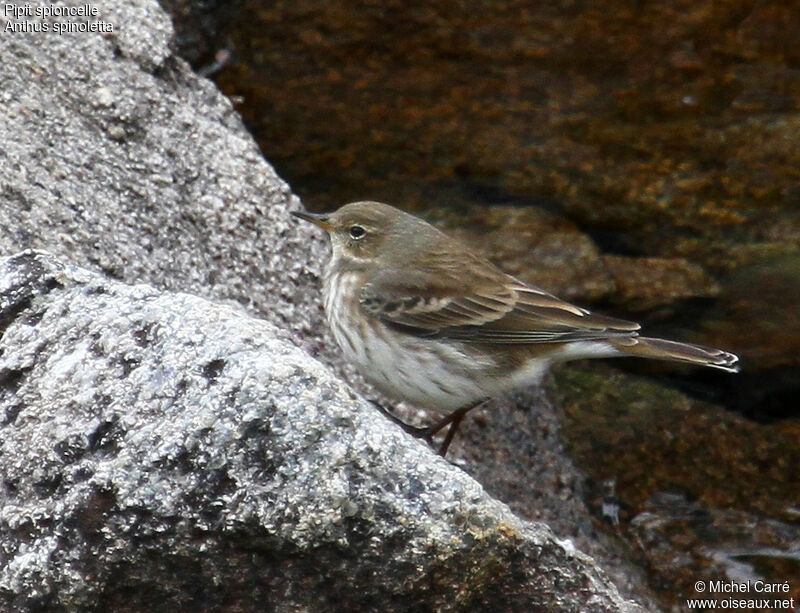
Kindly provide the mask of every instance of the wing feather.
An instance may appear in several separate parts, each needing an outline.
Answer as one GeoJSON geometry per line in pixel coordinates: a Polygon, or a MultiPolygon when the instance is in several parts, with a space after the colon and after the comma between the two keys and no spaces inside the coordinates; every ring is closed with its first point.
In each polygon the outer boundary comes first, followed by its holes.
{"type": "Polygon", "coordinates": [[[361,305],[366,314],[379,318],[386,324],[419,336],[457,339],[462,341],[503,344],[530,344],[632,337],[640,326],[636,323],[594,314],[502,273],[488,263],[472,280],[478,282],[469,287],[454,275],[440,274],[435,288],[410,274],[381,274],[363,287],[361,294],[361,305]]]}

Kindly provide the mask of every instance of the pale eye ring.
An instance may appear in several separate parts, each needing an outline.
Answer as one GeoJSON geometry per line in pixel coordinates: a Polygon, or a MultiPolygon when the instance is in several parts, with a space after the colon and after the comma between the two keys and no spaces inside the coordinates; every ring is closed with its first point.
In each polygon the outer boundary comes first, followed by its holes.
{"type": "Polygon", "coordinates": [[[358,240],[364,237],[366,233],[366,231],[362,226],[358,225],[354,225],[349,228],[349,234],[352,239],[358,240]]]}

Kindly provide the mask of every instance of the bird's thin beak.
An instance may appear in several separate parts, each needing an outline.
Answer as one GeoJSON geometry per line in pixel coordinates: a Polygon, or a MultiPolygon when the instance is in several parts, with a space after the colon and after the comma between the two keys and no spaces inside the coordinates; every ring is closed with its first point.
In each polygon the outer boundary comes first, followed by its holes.
{"type": "Polygon", "coordinates": [[[310,222],[318,226],[327,231],[330,231],[334,228],[327,222],[329,218],[329,214],[317,214],[300,211],[292,211],[291,214],[299,218],[310,222]]]}

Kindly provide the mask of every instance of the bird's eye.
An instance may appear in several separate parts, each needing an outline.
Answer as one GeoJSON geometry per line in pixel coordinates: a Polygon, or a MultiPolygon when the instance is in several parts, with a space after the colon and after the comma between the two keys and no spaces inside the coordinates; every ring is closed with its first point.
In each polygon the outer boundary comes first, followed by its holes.
{"type": "Polygon", "coordinates": [[[349,234],[352,239],[357,240],[362,238],[365,236],[366,232],[364,228],[358,225],[354,225],[349,228],[349,234]]]}

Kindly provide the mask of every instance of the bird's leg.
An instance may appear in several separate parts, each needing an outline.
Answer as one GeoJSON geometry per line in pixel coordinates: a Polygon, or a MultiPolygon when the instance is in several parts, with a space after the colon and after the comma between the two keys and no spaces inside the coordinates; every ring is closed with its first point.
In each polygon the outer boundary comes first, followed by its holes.
{"type": "Polygon", "coordinates": [[[424,438],[430,443],[432,442],[431,438],[432,434],[429,433],[430,429],[429,427],[418,427],[408,424],[390,412],[390,411],[374,400],[369,400],[380,412],[394,423],[401,427],[405,432],[417,438],[424,438]]]}
{"type": "Polygon", "coordinates": [[[470,405],[459,408],[428,428],[429,434],[425,439],[432,443],[433,436],[446,426],[450,425],[446,435],[439,449],[439,455],[445,457],[447,451],[465,415],[471,410],[483,404],[488,399],[483,399],[470,405]]]}
{"type": "Polygon", "coordinates": [[[407,433],[415,437],[426,440],[429,444],[433,445],[433,437],[444,428],[449,426],[446,436],[438,451],[439,455],[444,457],[464,417],[469,411],[486,402],[486,398],[474,403],[460,408],[450,413],[439,421],[428,427],[419,427],[413,426],[404,422],[378,403],[374,401],[370,401],[379,411],[392,421],[398,425],[407,433]]]}
{"type": "Polygon", "coordinates": [[[468,411],[476,405],[462,409],[456,411],[457,415],[450,424],[446,436],[439,449],[439,455],[445,458],[448,449],[461,422],[468,411]]]}

